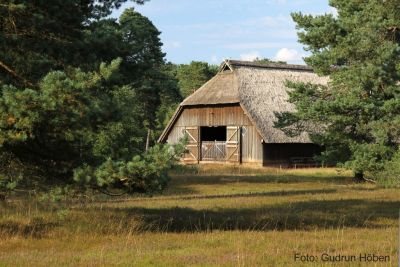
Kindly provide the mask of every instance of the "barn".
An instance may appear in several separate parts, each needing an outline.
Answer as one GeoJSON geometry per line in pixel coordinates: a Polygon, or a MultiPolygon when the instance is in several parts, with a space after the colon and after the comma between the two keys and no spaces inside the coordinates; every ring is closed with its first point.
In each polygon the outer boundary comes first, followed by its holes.
{"type": "Polygon", "coordinates": [[[280,130],[273,127],[276,120],[276,112],[294,111],[295,107],[287,101],[288,97],[286,85],[286,81],[326,84],[328,78],[317,76],[308,66],[271,63],[264,64],[253,62],[230,60],[226,60],[220,65],[219,73],[183,101],[179,106],[158,141],[174,144],[186,135],[188,140],[186,152],[182,158],[184,163],[201,163],[220,162],[244,164],[254,164],[266,166],[280,166],[287,167],[313,164],[312,156],[319,152],[320,148],[311,142],[307,132],[295,137],[288,137],[280,130]]]}

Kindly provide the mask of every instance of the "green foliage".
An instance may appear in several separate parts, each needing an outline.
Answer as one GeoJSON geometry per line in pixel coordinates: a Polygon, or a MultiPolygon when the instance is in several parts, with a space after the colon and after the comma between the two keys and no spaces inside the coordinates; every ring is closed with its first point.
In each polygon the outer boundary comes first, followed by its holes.
{"type": "Polygon", "coordinates": [[[66,200],[71,197],[74,193],[75,189],[70,186],[53,186],[55,187],[51,187],[47,192],[41,193],[38,199],[41,202],[54,203],[58,203],[66,200]]]}
{"type": "Polygon", "coordinates": [[[398,150],[394,155],[390,161],[387,161],[384,167],[383,171],[378,172],[373,174],[379,179],[377,179],[379,183],[380,184],[386,187],[400,187],[400,150],[398,150]]]}
{"type": "MultiPolygon", "coordinates": [[[[0,29],[0,80],[5,83],[20,88],[28,87],[34,89],[47,73],[56,69],[67,73],[70,69],[79,67],[83,71],[95,71],[102,62],[110,62],[116,58],[122,58],[118,80],[120,86],[128,85],[134,88],[137,100],[136,105],[138,113],[142,113],[144,123],[151,129],[155,129],[156,112],[161,102],[160,92],[164,90],[164,94],[169,91],[163,89],[163,82],[167,79],[161,69],[164,64],[164,54],[161,50],[162,44],[159,37],[160,33],[150,20],[137,12],[132,8],[126,9],[118,20],[106,17],[117,7],[128,0],[86,1],[57,1],[51,4],[27,1],[22,1],[19,5],[5,4],[0,6],[1,24],[5,26],[0,29]]],[[[136,1],[136,3],[142,3],[146,1],[136,1]]]]}
{"type": "Polygon", "coordinates": [[[204,62],[193,61],[189,64],[183,64],[178,66],[177,73],[177,77],[179,81],[179,86],[182,97],[184,98],[188,96],[201,87],[205,83],[210,79],[217,73],[217,69],[209,64],[204,62]]]}
{"type": "Polygon", "coordinates": [[[304,60],[320,75],[329,75],[330,79],[329,87],[309,84],[288,84],[294,89],[289,93],[290,101],[296,105],[298,112],[280,114],[279,121],[276,126],[288,132],[294,133],[306,130],[310,132],[314,141],[324,146],[327,150],[323,155],[324,160],[338,162],[358,173],[383,171],[388,162],[392,162],[396,150],[398,150],[400,137],[400,31],[400,14],[396,1],[355,1],[333,0],[329,3],[338,10],[338,17],[329,14],[313,16],[294,12],[292,16],[297,25],[299,39],[312,54],[304,60]]]}
{"type": "Polygon", "coordinates": [[[12,194],[15,189],[20,186],[22,181],[25,174],[29,174],[32,175],[32,172],[30,172],[28,166],[23,165],[22,163],[14,159],[12,155],[8,153],[2,153],[0,148],[0,200],[8,195],[12,194]]]}
{"type": "MultiPolygon", "coordinates": [[[[86,175],[87,183],[100,188],[120,187],[128,191],[163,188],[167,180],[162,170],[154,171],[151,161],[161,160],[154,155],[144,154],[147,130],[157,133],[174,105],[181,100],[175,76],[171,73],[170,66],[164,62],[164,54],[161,49],[160,33],[150,20],[131,8],[124,11],[118,20],[109,18],[112,11],[128,0],[84,1],[56,1],[51,4],[34,1],[19,1],[0,5],[0,33],[0,158],[7,156],[7,161],[0,162],[0,192],[11,191],[18,187],[25,189],[47,189],[52,197],[64,194],[65,185],[74,184],[73,173],[94,173],[91,177],[86,175]],[[114,182],[124,175],[129,176],[132,183],[114,182]],[[96,174],[96,183],[92,183],[94,174],[96,174]],[[160,185],[151,185],[151,179],[160,185]]],[[[169,167],[166,163],[159,162],[161,168],[169,167]]],[[[145,0],[133,0],[141,5],[145,0]]],[[[161,154],[165,152],[163,148],[159,148],[161,154]]]]}
{"type": "Polygon", "coordinates": [[[156,113],[155,130],[153,133],[153,140],[155,140],[159,137],[174,113],[177,107],[182,100],[178,84],[177,73],[177,65],[170,63],[168,63],[162,66],[162,73],[163,75],[161,83],[162,84],[160,92],[160,104],[158,108],[156,113]]]}
{"type": "MultiPolygon", "coordinates": [[[[103,1],[87,0],[72,0],[68,1],[62,0],[54,0],[50,3],[45,1],[16,0],[18,1],[2,1],[0,7],[0,47],[0,80],[6,84],[12,84],[18,86],[36,85],[49,70],[57,70],[64,69],[69,66],[77,67],[86,62],[92,62],[93,58],[87,57],[93,54],[86,52],[95,49],[97,43],[91,43],[90,48],[85,37],[87,32],[91,30],[92,25],[110,15],[113,9],[122,6],[120,5],[128,0],[107,0],[103,1]]],[[[143,0],[133,0],[137,3],[143,3],[143,0]]],[[[97,53],[97,57],[102,55],[97,53]]]]}
{"type": "Polygon", "coordinates": [[[109,62],[116,58],[122,58],[119,76],[116,82],[119,86],[130,86],[135,93],[136,100],[135,105],[136,112],[142,116],[142,120],[145,128],[154,129],[158,126],[155,124],[157,111],[165,98],[176,97],[177,88],[163,85],[168,83],[171,78],[165,71],[164,54],[161,49],[162,44],[159,37],[160,33],[150,20],[134,10],[132,7],[124,11],[118,20],[112,19],[104,19],[92,22],[84,33],[84,49],[86,58],[82,65],[85,70],[93,70],[103,62],[109,62]]]}
{"type": "Polygon", "coordinates": [[[283,61],[275,61],[268,58],[259,58],[257,57],[254,61],[254,62],[263,64],[274,63],[283,64],[287,64],[287,62],[283,61]]]}
{"type": "Polygon", "coordinates": [[[127,161],[116,160],[108,159],[95,169],[87,165],[82,166],[74,171],[74,180],[78,183],[93,188],[97,188],[106,193],[112,195],[111,191],[117,189],[121,189],[123,193],[131,193],[138,192],[145,193],[159,191],[165,188],[169,180],[168,171],[183,152],[184,146],[180,144],[175,146],[163,145],[157,145],[151,148],[142,156],[138,155],[127,161]]]}
{"type": "MultiPolygon", "coordinates": [[[[131,104],[137,101],[135,92],[128,87],[109,87],[111,82],[118,73],[118,67],[122,60],[118,59],[108,65],[102,64],[99,72],[85,73],[78,69],[73,71],[68,75],[62,72],[51,72],[43,79],[38,90],[26,89],[22,90],[12,87],[4,88],[0,102],[1,113],[3,117],[0,121],[1,133],[4,137],[3,148],[14,151],[14,156],[27,162],[35,162],[36,166],[46,170],[56,177],[66,177],[68,183],[68,173],[75,169],[74,174],[75,180],[100,188],[106,188],[113,187],[125,189],[130,193],[137,191],[144,192],[148,190],[160,190],[165,187],[167,180],[166,170],[171,166],[175,155],[168,146],[162,147],[156,146],[144,155],[140,156],[141,151],[137,144],[141,141],[138,137],[144,129],[138,129],[141,118],[131,104]]],[[[2,179],[9,187],[15,185],[6,179],[2,179]]],[[[55,196],[57,192],[51,194],[55,196]]]]}
{"type": "Polygon", "coordinates": [[[4,174],[0,174],[0,195],[3,195],[8,194],[13,191],[17,187],[20,180],[22,180],[22,177],[20,176],[15,177],[11,176],[8,176],[4,174]]]}
{"type": "MultiPolygon", "coordinates": [[[[0,95],[0,134],[3,140],[3,148],[12,151],[20,158],[24,158],[24,154],[48,155],[64,149],[64,153],[50,157],[51,164],[68,160],[68,156],[73,157],[83,153],[77,151],[77,147],[87,145],[97,141],[97,136],[93,136],[93,132],[100,133],[114,121],[119,121],[124,107],[114,97],[118,90],[112,91],[107,88],[107,82],[112,78],[110,73],[105,78],[100,72],[116,72],[120,60],[116,60],[107,67],[103,65],[99,73],[85,73],[79,70],[75,70],[68,75],[59,71],[50,73],[44,77],[37,90],[27,89],[19,89],[12,86],[4,86],[0,95]],[[66,155],[69,151],[73,155],[66,155]]],[[[46,160],[46,156],[36,160],[46,160]]]]}

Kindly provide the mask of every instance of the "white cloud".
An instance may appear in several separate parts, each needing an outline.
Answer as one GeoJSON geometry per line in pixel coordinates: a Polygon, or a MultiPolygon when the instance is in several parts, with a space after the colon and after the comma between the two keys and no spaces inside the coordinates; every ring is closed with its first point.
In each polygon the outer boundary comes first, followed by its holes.
{"type": "Polygon", "coordinates": [[[335,7],[331,7],[331,5],[327,10],[323,10],[316,12],[311,12],[307,13],[310,15],[317,16],[322,16],[328,14],[334,15],[332,16],[336,18],[338,17],[338,11],[335,7]]]}
{"type": "Polygon", "coordinates": [[[252,51],[250,52],[241,54],[240,57],[241,60],[248,61],[253,61],[258,58],[262,58],[261,54],[257,51],[252,51]]]}
{"type": "Polygon", "coordinates": [[[274,60],[279,61],[293,62],[297,62],[302,61],[302,58],[304,55],[300,53],[296,50],[295,49],[281,48],[276,54],[274,58],[274,60]]]}
{"type": "Polygon", "coordinates": [[[177,41],[167,41],[166,43],[165,41],[164,48],[173,49],[177,49],[182,47],[182,46],[181,42],[177,41]]]}
{"type": "Polygon", "coordinates": [[[338,16],[338,12],[336,8],[332,7],[330,7],[328,13],[332,14],[336,19],[338,16]]]}
{"type": "Polygon", "coordinates": [[[218,63],[219,61],[218,57],[216,55],[212,55],[211,60],[212,63],[218,63]]]}
{"type": "Polygon", "coordinates": [[[171,46],[174,48],[180,48],[182,46],[180,42],[178,41],[173,41],[175,42],[171,42],[171,46]]]}

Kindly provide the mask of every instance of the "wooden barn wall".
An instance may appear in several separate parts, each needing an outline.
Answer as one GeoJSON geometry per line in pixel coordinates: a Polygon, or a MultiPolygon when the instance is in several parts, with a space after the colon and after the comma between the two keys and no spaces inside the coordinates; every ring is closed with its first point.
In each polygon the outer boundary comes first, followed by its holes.
{"type": "Polygon", "coordinates": [[[242,126],[242,147],[241,145],[242,162],[257,162],[262,163],[263,157],[263,149],[261,141],[262,139],[255,127],[239,105],[231,105],[227,106],[201,107],[188,107],[184,108],[181,114],[175,123],[168,136],[167,143],[176,143],[184,136],[184,127],[199,126],[242,126]]]}
{"type": "Polygon", "coordinates": [[[175,124],[176,127],[185,126],[222,126],[253,125],[248,118],[244,113],[243,109],[238,105],[233,106],[226,106],[204,107],[188,107],[183,110],[179,118],[175,124]]]}
{"type": "Polygon", "coordinates": [[[259,135],[255,126],[251,125],[252,126],[242,126],[242,152],[241,150],[242,157],[242,161],[245,162],[262,162],[263,158],[263,150],[262,139],[260,135],[259,135]]]}

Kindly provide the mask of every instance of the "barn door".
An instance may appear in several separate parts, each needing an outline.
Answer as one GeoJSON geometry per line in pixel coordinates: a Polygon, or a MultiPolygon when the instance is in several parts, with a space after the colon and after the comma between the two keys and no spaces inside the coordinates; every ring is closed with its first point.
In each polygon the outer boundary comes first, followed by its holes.
{"type": "Polygon", "coordinates": [[[241,161],[240,152],[240,127],[236,126],[228,126],[227,129],[227,134],[226,151],[227,161],[234,162],[239,162],[241,161]]]}
{"type": "Polygon", "coordinates": [[[186,146],[186,152],[184,153],[183,160],[190,161],[199,161],[200,154],[199,151],[199,138],[200,136],[199,131],[199,127],[185,127],[184,132],[185,136],[187,134],[188,142],[186,146]]]}

